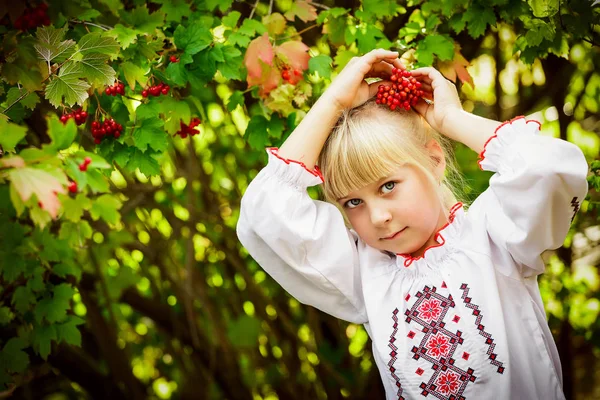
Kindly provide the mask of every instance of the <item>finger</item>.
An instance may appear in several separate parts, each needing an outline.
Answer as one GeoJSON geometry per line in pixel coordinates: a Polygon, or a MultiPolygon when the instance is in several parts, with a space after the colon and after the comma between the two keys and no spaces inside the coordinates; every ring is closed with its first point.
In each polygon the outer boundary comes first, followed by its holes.
{"type": "Polygon", "coordinates": [[[364,77],[374,77],[387,78],[392,75],[392,70],[394,67],[389,63],[384,60],[376,63],[372,66],[370,71],[364,77]]]}
{"type": "Polygon", "coordinates": [[[433,93],[430,91],[423,91],[423,96],[421,96],[430,100],[433,100],[433,93]]]}
{"type": "Polygon", "coordinates": [[[435,89],[435,88],[441,86],[439,85],[450,83],[454,85],[454,83],[450,81],[436,69],[432,67],[422,67],[424,68],[419,68],[412,71],[410,73],[423,83],[427,83],[431,84],[431,87],[435,89]]]}
{"type": "Polygon", "coordinates": [[[375,49],[365,54],[362,58],[367,65],[371,66],[377,62],[384,60],[393,60],[398,58],[399,54],[397,51],[392,51],[381,49],[375,49]]]}
{"type": "Polygon", "coordinates": [[[370,98],[377,95],[379,86],[383,85],[386,86],[392,86],[392,81],[383,80],[382,81],[374,82],[369,84],[369,98],[370,98]]]}
{"type": "Polygon", "coordinates": [[[421,99],[420,98],[414,106],[412,106],[414,110],[418,113],[423,116],[425,116],[427,112],[430,105],[423,100],[421,99]]]}
{"type": "Polygon", "coordinates": [[[432,92],[433,90],[432,86],[428,83],[427,83],[420,81],[421,83],[421,88],[423,91],[427,91],[432,92]]]}

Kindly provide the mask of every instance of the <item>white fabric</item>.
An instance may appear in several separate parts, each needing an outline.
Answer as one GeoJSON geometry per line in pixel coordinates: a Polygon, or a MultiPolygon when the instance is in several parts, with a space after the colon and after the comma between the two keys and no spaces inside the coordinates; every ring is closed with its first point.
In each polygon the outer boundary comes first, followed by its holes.
{"type": "Polygon", "coordinates": [[[587,194],[587,164],[581,151],[572,143],[538,135],[539,123],[520,118],[503,125],[487,145],[480,167],[494,172],[489,188],[475,200],[467,212],[458,206],[450,224],[439,233],[438,240],[445,244],[428,249],[423,258],[413,260],[385,253],[368,246],[353,231],[346,228],[341,213],[333,205],[311,199],[305,188],[321,183],[320,177],[295,162],[284,161],[276,156],[276,149],[269,149],[269,163],[250,184],[243,198],[237,232],[240,241],[259,264],[296,299],[344,320],[364,325],[373,342],[373,353],[384,384],[387,399],[416,399],[424,397],[442,399],[563,399],[561,367],[556,347],[547,324],[536,278],[544,269],[541,252],[561,246],[567,233],[574,213],[587,194]]]}

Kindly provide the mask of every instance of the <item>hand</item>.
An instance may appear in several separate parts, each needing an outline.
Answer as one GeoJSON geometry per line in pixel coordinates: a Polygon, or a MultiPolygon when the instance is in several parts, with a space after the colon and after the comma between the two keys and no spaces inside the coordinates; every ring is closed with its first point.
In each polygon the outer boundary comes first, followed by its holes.
{"type": "Polygon", "coordinates": [[[421,98],[413,108],[424,117],[431,127],[440,133],[447,136],[445,122],[447,117],[450,113],[462,111],[462,105],[455,85],[444,77],[439,71],[432,67],[425,67],[412,70],[410,74],[422,83],[422,88],[425,92],[425,97],[434,102],[430,104],[421,98]]]}
{"type": "Polygon", "coordinates": [[[376,95],[378,86],[386,82],[390,84],[392,83],[386,80],[391,76],[393,67],[404,70],[405,68],[398,58],[398,52],[390,51],[382,49],[375,49],[360,57],[356,57],[352,58],[321,97],[325,100],[333,102],[340,109],[347,109],[357,107],[376,95]],[[363,79],[376,76],[385,80],[369,84],[363,79]]]}

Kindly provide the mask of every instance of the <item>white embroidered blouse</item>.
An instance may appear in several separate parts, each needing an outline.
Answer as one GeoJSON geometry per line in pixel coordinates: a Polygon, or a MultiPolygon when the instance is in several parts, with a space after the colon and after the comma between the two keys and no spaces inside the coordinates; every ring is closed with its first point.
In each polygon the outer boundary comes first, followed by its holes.
{"type": "Polygon", "coordinates": [[[394,256],[367,246],[353,230],[346,228],[340,211],[331,204],[311,199],[305,188],[322,183],[320,169],[308,170],[302,163],[280,158],[275,148],[268,149],[269,161],[250,184],[242,200],[237,232],[239,239],[254,259],[285,289],[298,300],[344,320],[363,325],[372,340],[374,357],[384,385],[387,399],[415,399],[425,397],[441,399],[563,399],[561,366],[557,350],[547,323],[537,281],[545,266],[540,256],[542,252],[562,245],[572,220],[587,192],[587,163],[579,147],[562,140],[538,135],[540,123],[519,117],[500,126],[481,154],[480,168],[494,172],[487,190],[476,199],[466,213],[459,202],[451,211],[450,222],[435,235],[438,245],[428,248],[423,257],[394,256]]]}

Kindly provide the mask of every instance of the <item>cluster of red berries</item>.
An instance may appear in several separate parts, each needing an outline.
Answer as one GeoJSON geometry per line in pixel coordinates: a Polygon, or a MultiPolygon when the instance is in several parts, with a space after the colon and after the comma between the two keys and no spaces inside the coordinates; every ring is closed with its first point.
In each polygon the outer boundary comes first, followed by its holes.
{"type": "Polygon", "coordinates": [[[178,56],[172,55],[171,55],[169,59],[171,63],[175,63],[179,62],[179,58],[176,57],[178,56]]]}
{"type": "Polygon", "coordinates": [[[281,73],[281,75],[282,79],[293,85],[294,85],[300,81],[302,77],[302,72],[299,70],[293,69],[287,68],[289,67],[284,67],[281,73]]]}
{"type": "Polygon", "coordinates": [[[88,113],[80,108],[81,109],[79,109],[67,114],[63,114],[60,118],[60,121],[64,124],[66,124],[69,119],[73,118],[78,126],[84,124],[88,116],[88,113]]]}
{"type": "Polygon", "coordinates": [[[46,26],[50,25],[50,20],[47,14],[48,5],[44,3],[40,3],[36,8],[27,8],[21,16],[15,20],[14,25],[15,28],[24,31],[35,28],[42,25],[46,26]]]}
{"type": "MultiPolygon", "coordinates": [[[[79,170],[83,172],[86,172],[88,167],[91,162],[92,161],[90,157],[85,157],[84,161],[79,165],[79,170]]],[[[71,190],[70,187],[69,190],[71,190]]]]}
{"type": "Polygon", "coordinates": [[[124,95],[125,91],[124,90],[124,84],[115,82],[112,86],[108,86],[105,90],[105,94],[108,95],[116,96],[118,94],[120,95],[124,95]]]}
{"type": "Polygon", "coordinates": [[[143,90],[141,95],[145,98],[146,98],[150,95],[154,96],[167,95],[170,89],[168,85],[161,82],[157,85],[150,86],[149,88],[143,90]]]}
{"type": "MultiPolygon", "coordinates": [[[[68,190],[69,192],[74,194],[77,193],[78,187],[77,183],[74,181],[70,181],[68,185],[68,190]]],[[[87,170],[87,165],[86,168],[87,170]]],[[[91,160],[90,161],[91,163],[91,160]]],[[[81,169],[81,166],[80,167],[81,169]]]]}
{"type": "Polygon", "coordinates": [[[112,136],[116,139],[120,137],[123,128],[122,125],[114,121],[111,117],[110,119],[105,119],[101,124],[97,121],[92,121],[92,135],[94,139],[95,144],[100,144],[103,138],[108,136],[112,136]]]}
{"type": "Polygon", "coordinates": [[[201,124],[201,120],[196,117],[191,120],[191,121],[189,125],[187,125],[181,121],[180,122],[180,130],[175,134],[181,135],[179,136],[183,139],[187,138],[188,135],[193,136],[199,133],[199,131],[193,128],[201,124]]]}
{"type": "Polygon", "coordinates": [[[419,98],[423,97],[423,92],[421,89],[421,82],[417,81],[416,78],[412,77],[410,72],[394,68],[393,68],[390,80],[393,82],[392,86],[379,85],[376,99],[376,104],[387,104],[391,110],[401,107],[407,110],[410,110],[411,106],[415,106],[419,98]]]}

